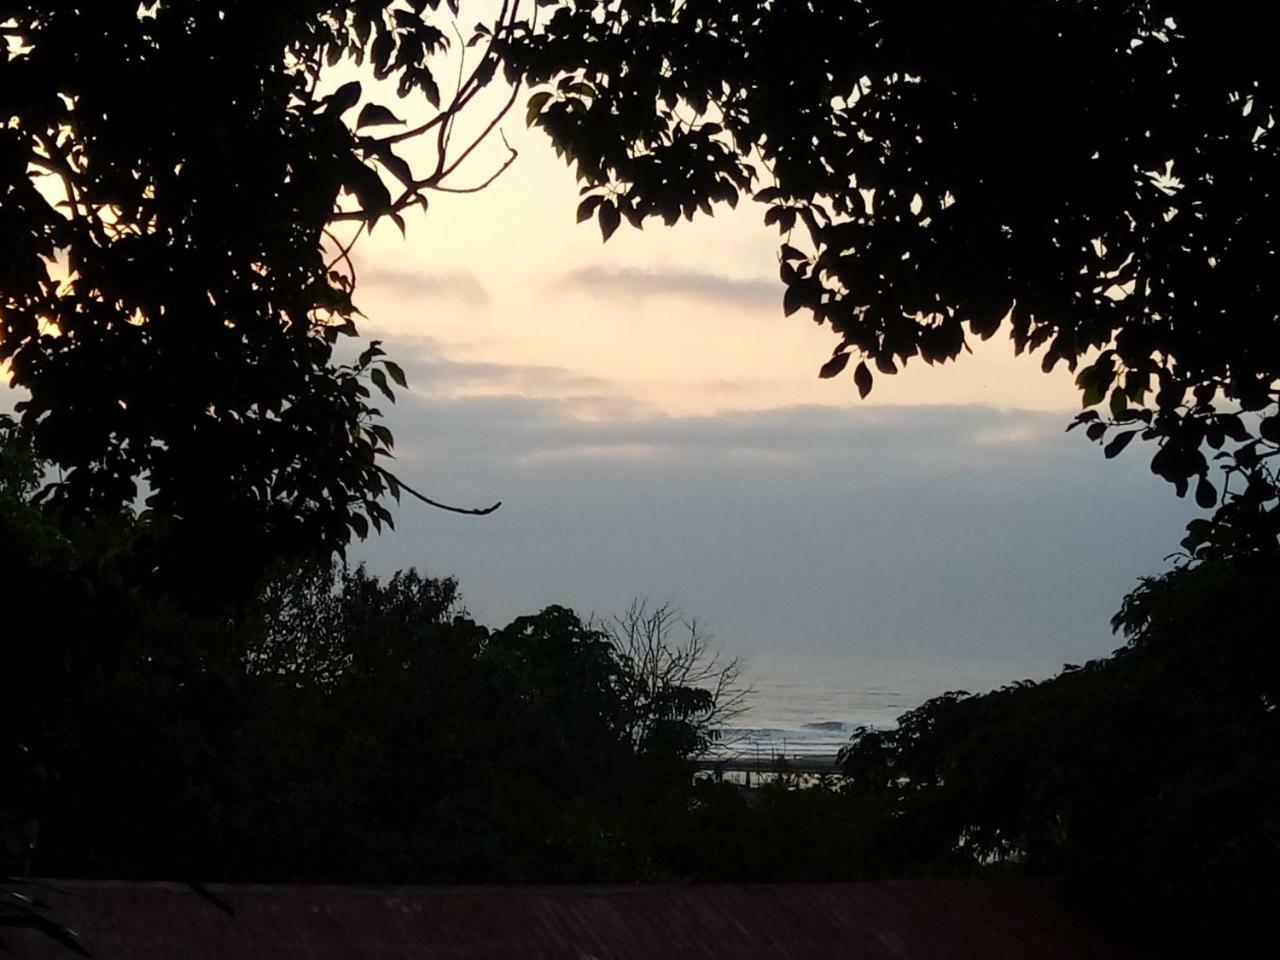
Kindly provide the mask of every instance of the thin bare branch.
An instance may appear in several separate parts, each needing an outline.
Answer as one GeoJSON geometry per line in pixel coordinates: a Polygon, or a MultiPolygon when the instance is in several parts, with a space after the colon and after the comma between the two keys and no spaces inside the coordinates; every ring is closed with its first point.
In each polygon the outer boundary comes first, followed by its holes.
{"type": "Polygon", "coordinates": [[[515,161],[518,157],[518,151],[511,147],[505,137],[505,133],[498,131],[508,151],[508,155],[496,171],[479,184],[468,187],[453,187],[438,185],[434,187],[438,192],[458,194],[476,193],[482,191],[498,179],[515,161]]]}
{"type": "Polygon", "coordinates": [[[511,88],[511,94],[503,105],[480,133],[441,173],[438,180],[442,181],[452,174],[491,133],[511,109],[519,95],[520,84],[513,84],[511,88]]]}
{"type": "Polygon", "coordinates": [[[419,492],[389,471],[380,465],[375,465],[376,469],[387,477],[391,479],[402,489],[412,496],[428,505],[444,511],[466,515],[481,516],[492,514],[502,506],[501,500],[486,508],[464,508],[448,505],[435,500],[419,492]]]}
{"type": "Polygon", "coordinates": [[[330,239],[338,249],[338,255],[325,266],[326,273],[340,262],[345,263],[350,275],[350,285],[353,289],[356,282],[356,270],[350,254],[352,249],[364,230],[365,225],[362,221],[349,242],[345,245],[328,229],[324,229],[324,235],[330,239]]]}

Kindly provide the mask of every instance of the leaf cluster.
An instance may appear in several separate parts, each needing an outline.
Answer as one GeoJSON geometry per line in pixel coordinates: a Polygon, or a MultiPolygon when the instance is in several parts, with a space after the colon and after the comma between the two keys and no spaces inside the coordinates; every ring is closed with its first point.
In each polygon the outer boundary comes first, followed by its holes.
{"type": "Polygon", "coordinates": [[[851,795],[879,798],[887,808],[879,829],[885,848],[895,852],[895,872],[927,870],[971,871],[1010,868],[1060,879],[1077,899],[1130,931],[1144,927],[1162,940],[1177,930],[1176,950],[1245,948],[1269,929],[1271,908],[1280,892],[1280,834],[1272,808],[1280,789],[1280,769],[1274,747],[1279,730],[1280,676],[1273,609],[1259,599],[1275,596],[1280,580],[1275,561],[1255,561],[1246,567],[1218,561],[1180,568],[1145,582],[1127,598],[1114,623],[1129,641],[1111,657],[1066,669],[1048,682],[1022,682],[981,696],[950,692],[905,715],[893,731],[861,731],[842,755],[851,795]]]}
{"type": "Polygon", "coordinates": [[[391,519],[381,500],[400,491],[380,463],[393,441],[371,399],[371,387],[391,401],[406,377],[373,343],[355,362],[344,362],[343,339],[357,336],[352,244],[386,217],[404,229],[403,213],[444,184],[479,141],[450,152],[454,120],[495,74],[492,37],[510,29],[510,10],[489,32],[490,42],[446,98],[436,76],[450,45],[444,31],[458,11],[454,0],[290,0],[286,2],[92,3],[0,2],[0,358],[18,389],[21,422],[38,456],[60,468],[44,491],[49,505],[90,516],[139,505],[164,524],[172,542],[155,567],[166,569],[205,552],[209,562],[172,572],[172,582],[212,575],[236,554],[270,560],[338,549],[391,519]],[[360,80],[328,90],[328,67],[352,60],[395,86],[399,98],[421,97],[436,108],[430,120],[410,130],[386,106],[368,101],[360,80]],[[424,136],[436,147],[434,168],[415,172],[398,150],[424,136]]]}
{"type": "Polygon", "coordinates": [[[834,332],[837,341],[819,376],[834,377],[850,366],[860,396],[910,363],[944,364],[1003,330],[1018,353],[1034,353],[1046,372],[1063,363],[1076,372],[1090,435],[1114,457],[1137,435],[1155,446],[1151,469],[1207,510],[1219,505],[1213,536],[1192,531],[1187,549],[1199,555],[1275,550],[1280,531],[1280,488],[1270,464],[1280,451],[1280,315],[1276,313],[1277,119],[1280,78],[1255,6],[1238,0],[1215,6],[1171,0],[941,3],[934,0],[562,0],[538,31],[510,53],[537,88],[528,114],[587,183],[580,218],[595,214],[606,236],[621,222],[690,216],[746,194],[765,207],[764,223],[778,229],[785,313],[804,312],[834,332]],[[1211,456],[1226,469],[1217,481],[1211,456]]]}
{"type": "Polygon", "coordinates": [[[39,843],[32,855],[32,869],[46,875],[362,882],[570,882],[660,875],[655,839],[672,828],[664,819],[689,806],[693,774],[688,762],[716,696],[671,682],[654,689],[622,647],[563,607],[552,607],[494,630],[475,624],[461,607],[455,582],[403,572],[383,582],[363,571],[321,565],[282,576],[264,594],[258,618],[178,648],[156,630],[67,714],[63,739],[40,754],[58,779],[42,796],[39,843]]]}

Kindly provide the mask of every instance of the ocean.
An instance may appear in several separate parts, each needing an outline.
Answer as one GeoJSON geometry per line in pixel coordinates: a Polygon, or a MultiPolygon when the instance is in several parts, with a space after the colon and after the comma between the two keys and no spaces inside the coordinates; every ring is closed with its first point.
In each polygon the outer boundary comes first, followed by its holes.
{"type": "Polygon", "coordinates": [[[744,658],[743,682],[749,689],[743,712],[730,721],[714,751],[716,755],[767,758],[830,755],[836,753],[858,726],[890,728],[900,715],[945,692],[961,690],[979,694],[1021,679],[1044,679],[1057,672],[1061,665],[993,660],[933,658],[910,660],[858,654],[832,656],[755,654],[744,658]]]}

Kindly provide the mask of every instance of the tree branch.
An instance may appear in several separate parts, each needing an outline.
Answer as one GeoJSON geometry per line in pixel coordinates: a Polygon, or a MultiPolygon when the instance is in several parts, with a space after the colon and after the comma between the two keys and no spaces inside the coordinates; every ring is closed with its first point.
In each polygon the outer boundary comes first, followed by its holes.
{"type": "Polygon", "coordinates": [[[518,157],[518,152],[507,141],[503,132],[498,132],[509,152],[507,157],[496,171],[479,184],[469,187],[450,187],[438,185],[434,187],[438,192],[458,194],[463,194],[479,192],[491,185],[511,166],[518,157]]]}
{"type": "Polygon", "coordinates": [[[375,468],[381,473],[392,480],[401,488],[417,499],[432,507],[449,512],[466,515],[481,516],[492,514],[502,506],[501,500],[486,508],[462,508],[449,505],[433,500],[405,483],[385,468],[380,465],[375,464],[375,468]]]}

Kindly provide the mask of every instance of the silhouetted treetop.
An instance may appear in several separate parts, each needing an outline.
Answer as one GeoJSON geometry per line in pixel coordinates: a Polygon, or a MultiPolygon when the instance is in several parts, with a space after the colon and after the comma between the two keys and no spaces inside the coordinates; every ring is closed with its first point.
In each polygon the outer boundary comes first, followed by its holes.
{"type": "Polygon", "coordinates": [[[1115,456],[1137,435],[1158,443],[1151,468],[1208,508],[1220,502],[1205,447],[1224,450],[1231,492],[1214,525],[1194,528],[1188,547],[1274,548],[1280,525],[1275,477],[1266,466],[1279,444],[1280,331],[1275,264],[1277,66],[1253,5],[1237,2],[1038,0],[955,3],[852,0],[564,0],[511,54],[540,88],[528,103],[528,121],[542,128],[586,183],[579,219],[596,218],[606,239],[622,222],[673,221],[747,195],[766,206],[765,220],[782,235],[780,266],[787,314],[804,310],[838,336],[823,378],[850,370],[860,395],[910,361],[945,362],[968,350],[968,340],[1007,331],[1018,352],[1037,352],[1046,371],[1063,362],[1076,371],[1090,436],[1115,456]]]}
{"type": "Polygon", "coordinates": [[[1128,596],[1113,622],[1128,642],[1109,657],[1066,669],[1040,684],[1025,680],[985,694],[946,693],[903,715],[894,730],[858,730],[842,756],[851,794],[879,798],[889,810],[878,826],[897,863],[965,870],[993,864],[1058,877],[1075,896],[1130,930],[1145,927],[1171,942],[1168,956],[1235,952],[1265,936],[1280,888],[1280,825],[1273,813],[1280,782],[1280,756],[1273,747],[1280,732],[1280,669],[1273,608],[1257,601],[1280,590],[1280,568],[1272,557],[1246,564],[1210,560],[1147,579],[1128,596]]]}
{"type": "MultiPolygon", "coordinates": [[[[451,30],[457,0],[285,0],[281,2],[7,2],[0,4],[0,356],[27,397],[18,406],[38,454],[63,468],[51,500],[77,508],[113,509],[137,499],[145,480],[148,506],[193,538],[236,541],[242,554],[335,548],[391,519],[379,498],[400,488],[377,463],[393,442],[371,398],[374,389],[391,401],[405,377],[376,344],[343,352],[340,338],[356,334],[351,244],[362,231],[389,220],[404,230],[403,212],[426,203],[428,190],[471,188],[456,175],[476,144],[454,133],[454,120],[496,76],[492,39],[511,30],[514,10],[508,6],[464,48],[451,30]],[[412,128],[387,106],[368,100],[359,80],[340,84],[324,71],[346,57],[404,96],[425,101],[412,128]],[[411,140],[423,143],[412,166],[401,150],[411,140]]],[[[496,124],[511,101],[482,107],[496,124]]]]}

